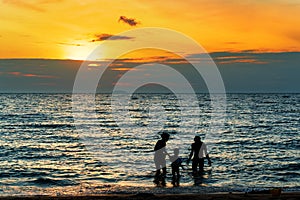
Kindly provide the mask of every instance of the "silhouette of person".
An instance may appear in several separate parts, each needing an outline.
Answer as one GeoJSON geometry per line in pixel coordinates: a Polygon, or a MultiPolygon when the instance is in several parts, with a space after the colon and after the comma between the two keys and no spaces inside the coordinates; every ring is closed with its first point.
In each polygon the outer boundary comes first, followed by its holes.
{"type": "Polygon", "coordinates": [[[193,175],[196,176],[200,174],[204,171],[204,158],[205,156],[208,161],[209,166],[211,166],[211,162],[212,163],[207,152],[207,148],[205,143],[200,140],[202,139],[198,136],[195,136],[194,138],[194,142],[191,146],[191,151],[189,155],[187,162],[188,165],[193,155],[192,164],[193,175]],[[198,172],[198,168],[199,166],[199,170],[198,172]]]}
{"type": "Polygon", "coordinates": [[[166,150],[166,143],[169,139],[170,135],[168,133],[164,132],[161,135],[161,140],[158,140],[154,148],[155,153],[154,154],[154,159],[156,168],[156,172],[155,176],[154,183],[158,185],[160,182],[161,180],[161,184],[164,186],[166,185],[165,181],[166,171],[166,155],[168,155],[167,151],[166,150]],[[161,174],[161,168],[162,170],[162,177],[161,174]]]}
{"type": "Polygon", "coordinates": [[[180,172],[179,168],[182,167],[180,168],[184,169],[182,163],[182,158],[179,157],[179,150],[180,149],[176,148],[174,150],[174,155],[172,156],[170,156],[172,171],[172,185],[176,187],[177,186],[179,186],[180,180],[180,172]]]}

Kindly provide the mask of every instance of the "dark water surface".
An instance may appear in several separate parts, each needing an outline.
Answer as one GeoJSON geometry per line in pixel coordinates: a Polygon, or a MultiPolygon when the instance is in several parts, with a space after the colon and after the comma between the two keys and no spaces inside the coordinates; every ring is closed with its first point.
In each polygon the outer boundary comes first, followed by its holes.
{"type": "MultiPolygon", "coordinates": [[[[130,103],[129,109],[131,114],[131,118],[140,128],[122,125],[125,129],[119,127],[116,123],[110,107],[110,95],[102,94],[96,95],[96,107],[97,119],[86,119],[87,124],[78,124],[76,128],[72,112],[72,94],[0,94],[0,194],[58,194],[100,193],[111,191],[131,192],[133,187],[154,190],[152,181],[154,173],[153,148],[159,137],[158,131],[169,131],[171,138],[167,145],[168,151],[172,153],[172,148],[180,147],[180,156],[184,158],[188,157],[190,145],[195,134],[200,135],[208,143],[205,139],[210,130],[211,111],[209,95],[203,94],[198,95],[200,115],[193,115],[193,107],[189,115],[182,116],[176,99],[173,95],[163,94],[136,94],[130,103]],[[150,126],[149,109],[154,109],[160,104],[165,111],[164,116],[165,121],[161,122],[162,130],[150,126]],[[88,136],[94,147],[89,148],[85,135],[93,130],[88,136]],[[180,124],[182,117],[188,118],[188,124],[180,124]],[[148,125],[152,129],[147,132],[143,131],[148,125]],[[149,101],[153,105],[149,108],[149,101]]],[[[300,134],[300,94],[227,94],[227,109],[224,125],[212,144],[210,154],[213,163],[213,167],[207,167],[201,185],[193,188],[194,181],[188,169],[182,171],[181,188],[173,189],[178,192],[185,190],[190,192],[205,191],[222,191],[228,189],[237,189],[263,187],[282,187],[298,191],[300,187],[300,134]]],[[[184,102],[183,106],[189,108],[189,102],[184,102]]],[[[170,172],[166,180],[171,182],[170,172]]],[[[91,108],[87,107],[85,112],[89,112],[91,108]]],[[[170,167],[168,162],[168,173],[170,167]]]]}

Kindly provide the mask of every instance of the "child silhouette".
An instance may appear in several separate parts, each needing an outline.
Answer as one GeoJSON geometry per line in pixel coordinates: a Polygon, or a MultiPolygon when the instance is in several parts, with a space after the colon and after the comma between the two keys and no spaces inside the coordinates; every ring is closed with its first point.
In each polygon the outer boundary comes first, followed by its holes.
{"type": "Polygon", "coordinates": [[[170,161],[173,163],[171,164],[172,170],[172,184],[174,187],[178,187],[180,182],[180,172],[179,168],[180,166],[183,170],[184,169],[182,165],[182,158],[179,157],[179,150],[180,149],[176,148],[174,150],[174,155],[172,156],[170,156],[170,161]]]}

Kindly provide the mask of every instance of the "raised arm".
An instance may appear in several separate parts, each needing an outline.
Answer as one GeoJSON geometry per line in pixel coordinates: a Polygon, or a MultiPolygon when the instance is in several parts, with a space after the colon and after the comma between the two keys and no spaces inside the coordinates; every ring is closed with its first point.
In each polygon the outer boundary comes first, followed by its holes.
{"type": "Polygon", "coordinates": [[[190,151],[189,157],[187,161],[187,163],[188,165],[192,157],[194,152],[193,145],[191,145],[191,153],[190,151]]]}
{"type": "Polygon", "coordinates": [[[212,163],[210,159],[209,155],[207,151],[207,147],[205,143],[201,144],[203,145],[203,148],[206,158],[208,161],[209,166],[211,166],[211,162],[212,163]]]}

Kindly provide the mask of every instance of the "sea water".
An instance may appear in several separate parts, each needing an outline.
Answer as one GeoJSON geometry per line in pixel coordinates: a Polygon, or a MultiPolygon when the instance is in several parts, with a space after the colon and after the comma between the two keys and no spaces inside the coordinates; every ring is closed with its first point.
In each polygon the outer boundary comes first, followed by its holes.
{"type": "Polygon", "coordinates": [[[210,94],[197,94],[197,101],[200,111],[197,115],[193,114],[194,107],[190,109],[190,114],[183,115],[180,111],[182,106],[189,108],[190,102],[186,101],[179,105],[177,97],[171,94],[135,94],[128,104],[129,118],[134,122],[135,126],[120,122],[111,107],[111,94],[96,94],[94,106],[85,106],[81,112],[95,114],[97,118],[87,117],[82,123],[74,118],[74,111],[72,107],[72,94],[0,94],[0,195],[26,194],[24,195],[50,194],[55,195],[118,192],[127,193],[143,191],[155,192],[189,192],[242,191],[252,188],[260,188],[279,187],[299,191],[300,181],[300,134],[300,94],[227,94],[222,126],[214,136],[214,141],[210,145],[209,154],[213,163],[210,168],[205,162],[205,171],[200,181],[195,186],[195,180],[191,174],[191,166],[184,163],[184,169],[181,169],[181,187],[172,190],[170,161],[167,159],[167,187],[157,189],[153,184],[155,168],[153,157],[153,147],[163,131],[170,133],[170,139],[167,143],[167,149],[170,155],[175,147],[180,148],[180,157],[187,160],[194,136],[199,135],[204,142],[209,142],[208,137],[213,129],[209,128],[213,120],[210,94]],[[157,126],[151,126],[150,108],[157,126]],[[164,110],[155,117],[156,105],[164,110]],[[182,125],[183,117],[187,123],[182,125]]]}

